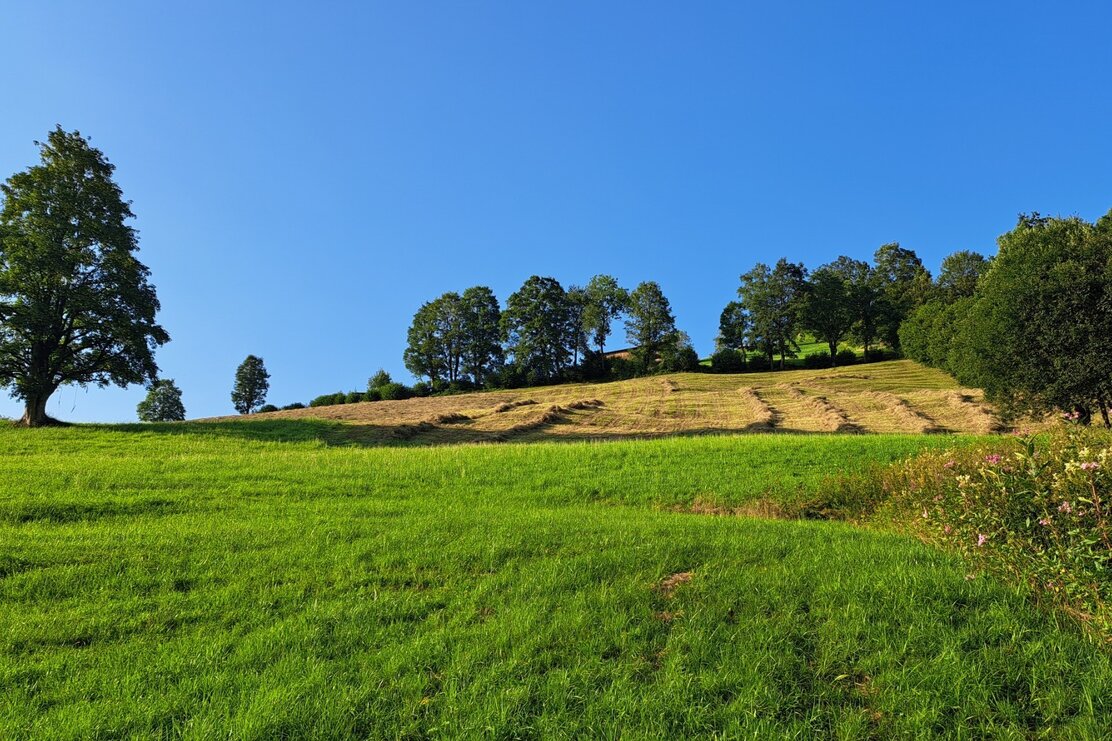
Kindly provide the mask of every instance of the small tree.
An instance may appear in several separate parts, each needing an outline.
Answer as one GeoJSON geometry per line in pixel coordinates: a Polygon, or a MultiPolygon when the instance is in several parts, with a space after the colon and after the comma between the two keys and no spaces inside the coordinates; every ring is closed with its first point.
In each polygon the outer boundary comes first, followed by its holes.
{"type": "Polygon", "coordinates": [[[390,374],[383,369],[380,368],[368,381],[368,390],[381,388],[392,382],[390,374]]]}
{"type": "Polygon", "coordinates": [[[0,213],[0,388],[7,388],[26,405],[22,424],[36,426],[52,423],[45,410],[48,399],[62,384],[125,386],[152,380],[158,375],[153,352],[170,338],[155,319],[159,304],[146,267],[134,257],[139,245],[135,232],[126,222],[134,216],[112,176],[115,167],[78,132],[67,133],[59,127],[49,134],[47,142],[39,143],[41,163],[14,175],[0,186],[4,200],[0,213]]]}
{"type": "Polygon", "coordinates": [[[572,324],[572,308],[566,292],[558,281],[551,277],[530,276],[519,290],[508,297],[506,308],[501,317],[503,336],[507,344],[507,351],[513,358],[514,371],[529,383],[551,381],[559,378],[571,360],[575,333],[572,324]]]}
{"type": "Polygon", "coordinates": [[[249,355],[238,368],[235,375],[235,382],[231,397],[235,410],[241,414],[250,414],[264,403],[269,387],[269,375],[261,358],[253,355],[249,355]]]}
{"type": "Polygon", "coordinates": [[[145,422],[160,422],[181,421],[185,419],[186,413],[182,400],[182,392],[176,385],[173,379],[159,379],[150,385],[146,398],[137,405],[137,413],[139,420],[145,422]]]}
{"type": "Polygon", "coordinates": [[[990,264],[988,259],[976,252],[964,250],[953,253],[943,259],[936,283],[938,292],[944,300],[952,302],[962,298],[972,297],[974,293],[981,276],[986,272],[990,264]]]}

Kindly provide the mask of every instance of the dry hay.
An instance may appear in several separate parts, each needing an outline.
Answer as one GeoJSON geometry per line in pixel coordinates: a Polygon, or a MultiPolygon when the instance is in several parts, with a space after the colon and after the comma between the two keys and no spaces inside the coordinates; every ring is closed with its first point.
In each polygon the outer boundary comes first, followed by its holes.
{"type": "Polygon", "coordinates": [[[465,414],[452,412],[438,415],[430,420],[433,424],[454,424],[472,421],[472,417],[465,414]]]}
{"type": "Polygon", "coordinates": [[[751,387],[741,387],[738,391],[742,404],[753,421],[745,428],[754,432],[762,429],[773,430],[780,421],[781,416],[777,410],[772,406],[760,395],[759,391],[751,387]]]}
{"type": "Polygon", "coordinates": [[[598,399],[583,399],[567,405],[567,409],[574,410],[578,410],[595,409],[602,406],[605,406],[604,402],[598,399]]]}
{"type": "Polygon", "coordinates": [[[1004,432],[1007,428],[993,413],[989,408],[979,402],[968,392],[951,390],[944,393],[948,404],[953,408],[961,410],[970,427],[978,434],[984,434],[1004,432]]]}
{"type": "Polygon", "coordinates": [[[872,392],[860,392],[860,396],[872,399],[885,408],[897,422],[902,430],[917,433],[941,433],[950,432],[947,428],[939,424],[931,417],[922,411],[916,408],[907,400],[888,392],[874,391],[872,392]]]}
{"type": "Polygon", "coordinates": [[[532,399],[524,399],[503,403],[494,408],[494,413],[502,413],[507,412],[519,407],[525,406],[536,405],[538,402],[532,399]]]}
{"type": "Polygon", "coordinates": [[[825,431],[844,433],[855,433],[864,431],[859,424],[854,423],[844,411],[825,396],[807,394],[800,388],[797,382],[785,387],[790,396],[804,403],[814,412],[816,420],[825,431]]]}
{"type": "Polygon", "coordinates": [[[541,415],[533,419],[520,423],[509,428],[501,433],[504,435],[521,434],[535,431],[550,425],[556,424],[564,420],[564,416],[568,410],[560,405],[552,405],[541,415]]]}

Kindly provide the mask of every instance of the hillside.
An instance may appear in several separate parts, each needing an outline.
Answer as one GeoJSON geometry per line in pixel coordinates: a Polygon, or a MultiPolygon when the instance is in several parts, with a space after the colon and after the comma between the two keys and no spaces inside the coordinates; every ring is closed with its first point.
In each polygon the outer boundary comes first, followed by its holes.
{"type": "Polygon", "coordinates": [[[925,435],[711,436],[622,442],[438,447],[368,447],[248,439],[256,428],[331,426],[291,420],[0,431],[0,738],[534,738],[538,737],[751,738],[1104,737],[1112,721],[1112,661],[1102,648],[1012,587],[973,571],[960,559],[909,538],[836,523],[693,515],[703,503],[739,509],[762,499],[784,504],[828,494],[828,475],[977,439],[925,435]]]}
{"type": "Polygon", "coordinates": [[[709,374],[673,374],[610,383],[575,384],[440,397],[331,406],[254,415],[254,419],[329,419],[351,424],[349,435],[363,442],[411,441],[429,443],[644,437],[684,434],[757,432],[986,433],[999,429],[999,423],[976,390],[962,389],[945,373],[905,360],[829,369],[723,375],[709,374]]]}

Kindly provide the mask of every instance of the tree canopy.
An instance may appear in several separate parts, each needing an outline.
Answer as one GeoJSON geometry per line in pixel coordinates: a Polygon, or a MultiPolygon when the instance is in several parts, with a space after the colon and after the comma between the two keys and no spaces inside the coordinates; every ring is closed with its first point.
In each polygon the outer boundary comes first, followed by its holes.
{"type": "Polygon", "coordinates": [[[250,414],[264,404],[269,387],[269,374],[266,369],[262,358],[249,354],[237,369],[231,398],[235,409],[241,414],[250,414]]]}
{"type": "Polygon", "coordinates": [[[186,413],[182,398],[182,393],[175,383],[173,379],[158,379],[150,385],[146,398],[137,405],[137,415],[140,421],[147,422],[159,422],[182,421],[186,418],[186,413]]]}
{"type": "Polygon", "coordinates": [[[158,372],[153,352],[170,337],[155,320],[160,306],[146,266],[137,260],[138,242],[135,230],[126,223],[134,215],[113,178],[114,166],[78,132],[67,132],[58,127],[40,144],[40,163],[10,177],[0,188],[4,201],[0,214],[0,385],[26,404],[22,424],[37,426],[50,423],[45,403],[60,386],[67,384],[106,386],[153,382],[158,372]]]}
{"type": "Polygon", "coordinates": [[[641,282],[630,294],[627,309],[626,331],[628,341],[635,346],[635,354],[646,369],[655,368],[668,354],[675,355],[677,343],[680,339],[677,334],[675,320],[669,303],[658,283],[651,281],[641,282]]]}

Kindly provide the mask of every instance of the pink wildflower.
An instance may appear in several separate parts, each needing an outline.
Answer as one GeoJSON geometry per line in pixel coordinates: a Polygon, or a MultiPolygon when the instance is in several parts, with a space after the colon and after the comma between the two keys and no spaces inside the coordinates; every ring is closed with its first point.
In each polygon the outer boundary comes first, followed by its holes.
{"type": "Polygon", "coordinates": [[[943,529],[945,534],[949,535],[952,531],[952,529],[951,525],[947,524],[946,524],[943,529]]]}
{"type": "Polygon", "coordinates": [[[1058,508],[1058,512],[1062,512],[1068,514],[1073,512],[1072,507],[1068,501],[1063,501],[1058,508]]]}
{"type": "Polygon", "coordinates": [[[941,502],[944,498],[942,494],[937,494],[933,499],[934,502],[941,502]]]}
{"type": "Polygon", "coordinates": [[[1045,517],[1043,518],[1042,518],[1038,521],[1040,525],[1045,526],[1049,526],[1051,525],[1051,521],[1049,518],[1045,517]]]}
{"type": "Polygon", "coordinates": [[[998,464],[1001,460],[1001,456],[998,454],[993,454],[986,456],[985,461],[992,465],[998,464]]]}
{"type": "Polygon", "coordinates": [[[945,463],[944,464],[944,468],[949,469],[953,469],[956,464],[957,463],[953,460],[949,460],[945,463]]]}
{"type": "Polygon", "coordinates": [[[983,547],[988,538],[983,534],[978,534],[977,547],[983,547]]]}
{"type": "Polygon", "coordinates": [[[1080,464],[1081,470],[1086,471],[1092,471],[1100,469],[1100,463],[1093,461],[1089,462],[1084,462],[1080,464]]]}
{"type": "Polygon", "coordinates": [[[928,511],[925,507],[922,511],[922,518],[924,519],[928,519],[929,515],[928,511]]]}

